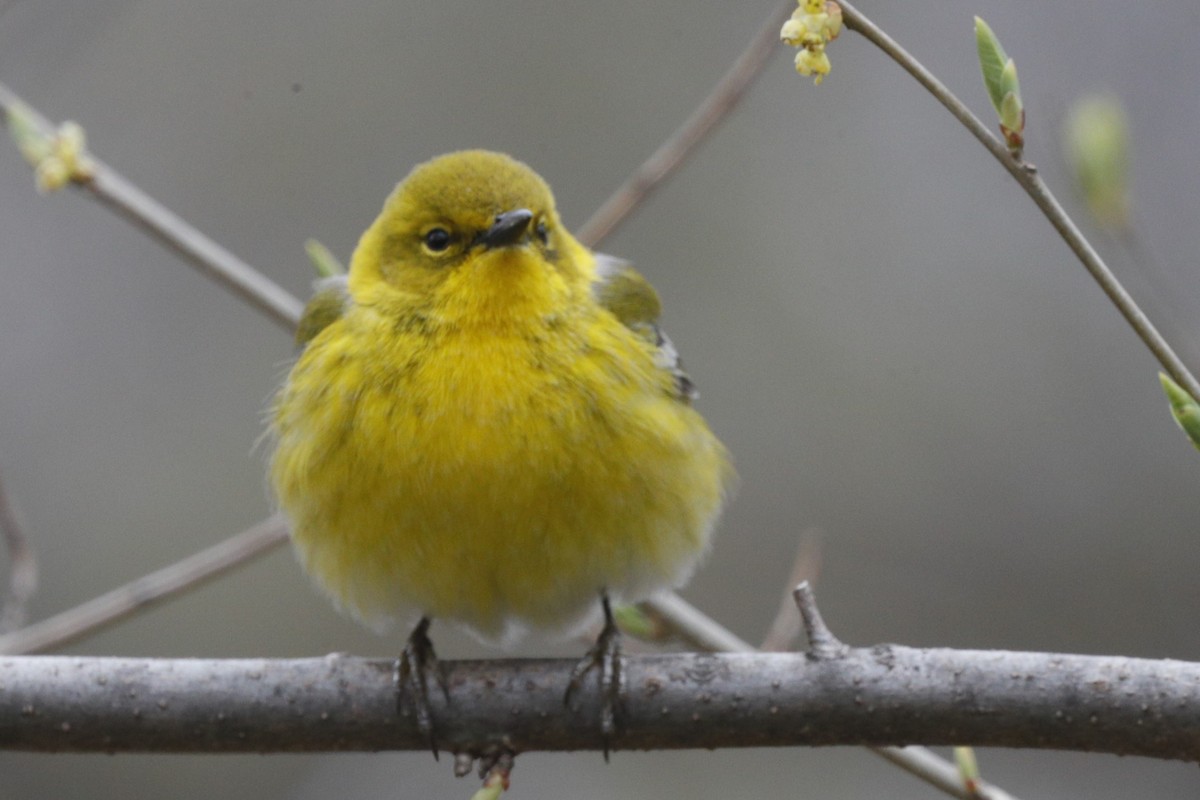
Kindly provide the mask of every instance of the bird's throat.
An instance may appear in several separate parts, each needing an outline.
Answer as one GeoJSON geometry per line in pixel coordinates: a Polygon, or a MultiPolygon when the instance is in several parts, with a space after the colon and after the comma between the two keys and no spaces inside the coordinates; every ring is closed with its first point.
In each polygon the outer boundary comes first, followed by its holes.
{"type": "Polygon", "coordinates": [[[455,274],[449,277],[438,299],[439,317],[465,327],[519,328],[528,325],[540,326],[548,316],[556,315],[570,300],[570,289],[562,275],[543,259],[522,247],[508,247],[485,253],[470,263],[462,265],[455,274]]]}

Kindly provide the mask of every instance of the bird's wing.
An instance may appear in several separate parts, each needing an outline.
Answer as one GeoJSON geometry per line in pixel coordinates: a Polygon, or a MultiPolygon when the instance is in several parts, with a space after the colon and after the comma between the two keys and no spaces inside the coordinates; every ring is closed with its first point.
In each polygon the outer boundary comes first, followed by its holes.
{"type": "Polygon", "coordinates": [[[653,286],[626,261],[600,253],[596,253],[595,279],[592,285],[592,292],[598,303],[610,312],[629,329],[657,347],[656,360],[659,367],[670,372],[674,378],[677,398],[688,403],[698,396],[696,387],[684,370],[679,353],[658,323],[661,312],[661,302],[653,286]]]}
{"type": "Polygon", "coordinates": [[[347,275],[336,275],[318,280],[314,286],[314,294],[305,307],[297,327],[295,338],[296,343],[301,346],[305,345],[329,325],[343,316],[352,301],[348,291],[347,275]]]}

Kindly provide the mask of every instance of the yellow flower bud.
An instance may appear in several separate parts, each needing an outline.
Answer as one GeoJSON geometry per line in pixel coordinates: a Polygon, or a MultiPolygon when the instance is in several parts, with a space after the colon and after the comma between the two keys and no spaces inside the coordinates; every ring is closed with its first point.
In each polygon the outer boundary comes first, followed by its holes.
{"type": "Polygon", "coordinates": [[[796,71],[805,76],[814,75],[816,84],[820,84],[823,78],[830,70],[830,63],[825,51],[826,44],[838,36],[842,25],[842,8],[832,0],[799,0],[799,6],[792,14],[791,18],[782,26],[780,34],[782,41],[790,46],[802,48],[795,58],[796,71]]]}
{"type": "Polygon", "coordinates": [[[805,76],[815,76],[815,82],[818,86],[825,75],[830,72],[831,65],[823,47],[801,49],[795,60],[795,66],[798,73],[805,76]]]}
{"type": "Polygon", "coordinates": [[[67,121],[61,124],[53,140],[53,156],[61,162],[68,174],[68,180],[85,182],[93,177],[94,167],[86,148],[86,138],[84,130],[79,124],[72,121],[67,121]]]}
{"type": "Polygon", "coordinates": [[[802,18],[794,17],[785,22],[780,33],[781,41],[788,45],[793,47],[800,46],[807,29],[802,18]]]}
{"type": "Polygon", "coordinates": [[[805,19],[805,23],[804,40],[801,42],[804,47],[813,47],[817,44],[823,44],[829,41],[829,37],[826,34],[826,25],[829,21],[829,14],[810,14],[805,19]]]}
{"type": "Polygon", "coordinates": [[[48,157],[39,162],[35,169],[35,184],[38,191],[44,193],[60,189],[69,182],[71,175],[67,165],[61,160],[55,157],[48,157]]]}

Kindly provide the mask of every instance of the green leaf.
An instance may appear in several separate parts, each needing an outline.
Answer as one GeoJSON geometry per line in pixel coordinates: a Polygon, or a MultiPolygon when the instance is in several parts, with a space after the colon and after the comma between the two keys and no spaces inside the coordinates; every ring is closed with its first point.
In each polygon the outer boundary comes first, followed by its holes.
{"type": "Polygon", "coordinates": [[[1010,60],[993,31],[982,18],[975,16],[975,28],[978,56],[985,85],[990,99],[997,113],[1001,113],[1001,105],[1006,92],[1003,74],[1006,66],[1010,60]]]}
{"type": "Polygon", "coordinates": [[[621,631],[635,638],[650,641],[654,640],[657,636],[658,630],[656,623],[636,606],[626,605],[613,608],[613,614],[616,622],[621,631]]]}
{"type": "Polygon", "coordinates": [[[1118,97],[1107,93],[1098,93],[1085,96],[1072,105],[1063,128],[1063,145],[1067,159],[1073,169],[1075,179],[1089,210],[1099,223],[1122,232],[1130,227],[1129,152],[1130,134],[1126,115],[1118,97]]]}
{"type": "Polygon", "coordinates": [[[8,108],[7,118],[10,135],[27,162],[35,168],[51,154],[52,149],[49,136],[39,126],[32,114],[26,106],[16,103],[8,108]]]}
{"type": "Polygon", "coordinates": [[[1015,97],[1017,104],[1021,106],[1020,89],[1016,66],[1013,60],[1009,58],[1002,69],[1000,79],[1001,83],[1002,97],[1002,108],[1004,102],[1010,95],[1015,97]]]}
{"type": "Polygon", "coordinates": [[[1200,404],[1193,398],[1169,376],[1160,372],[1159,378],[1170,405],[1172,415],[1174,419],[1196,448],[1200,451],[1200,404]]]}
{"type": "Polygon", "coordinates": [[[1023,132],[1024,126],[1024,114],[1019,95],[1010,92],[1005,95],[1001,103],[999,114],[1000,123],[1006,131],[1011,131],[1019,134],[1023,132]]]}
{"type": "Polygon", "coordinates": [[[305,242],[304,247],[319,277],[324,278],[339,276],[346,274],[346,269],[327,247],[315,239],[310,239],[305,242]]]}
{"type": "Polygon", "coordinates": [[[471,800],[498,800],[504,791],[503,782],[490,780],[472,796],[471,800]]]}
{"type": "Polygon", "coordinates": [[[968,791],[977,792],[980,781],[980,774],[974,749],[970,747],[956,746],[953,750],[955,761],[964,786],[968,791]]]}

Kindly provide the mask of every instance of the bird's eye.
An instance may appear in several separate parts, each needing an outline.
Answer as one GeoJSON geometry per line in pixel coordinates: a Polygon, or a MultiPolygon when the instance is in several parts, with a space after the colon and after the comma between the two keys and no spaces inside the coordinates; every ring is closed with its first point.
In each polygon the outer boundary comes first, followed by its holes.
{"type": "Polygon", "coordinates": [[[451,234],[443,228],[434,228],[427,232],[423,239],[424,246],[430,251],[436,253],[444,251],[450,246],[452,239],[451,234]]]}
{"type": "Polygon", "coordinates": [[[538,224],[535,230],[535,234],[538,239],[543,245],[548,244],[549,234],[547,226],[545,222],[541,220],[538,224]]]}

